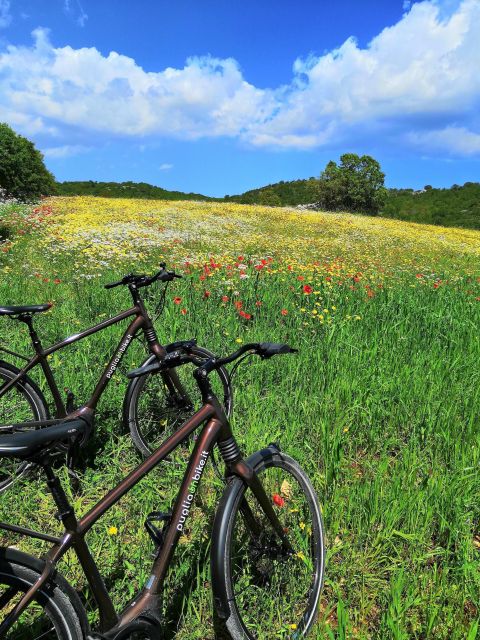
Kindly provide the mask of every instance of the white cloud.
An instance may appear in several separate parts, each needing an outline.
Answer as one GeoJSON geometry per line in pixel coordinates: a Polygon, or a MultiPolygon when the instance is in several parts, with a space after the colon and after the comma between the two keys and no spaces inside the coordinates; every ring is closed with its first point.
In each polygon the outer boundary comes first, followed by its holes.
{"type": "Polygon", "coordinates": [[[0,28],[8,27],[11,21],[10,6],[10,0],[0,0],[0,28]]]}
{"type": "Polygon", "coordinates": [[[173,164],[165,163],[164,163],[159,166],[160,171],[161,170],[164,171],[172,169],[174,165],[173,164]]]}
{"type": "Polygon", "coordinates": [[[292,138],[311,146],[358,139],[364,134],[370,136],[395,136],[396,131],[425,130],[460,120],[473,123],[480,99],[480,3],[476,0],[466,0],[448,19],[440,20],[438,7],[430,2],[417,3],[395,26],[385,29],[364,49],[360,48],[354,39],[347,40],[340,48],[321,57],[295,61],[294,67],[297,83],[286,95],[278,114],[259,127],[253,127],[250,133],[258,133],[260,143],[288,144],[292,138]]]}
{"type": "Polygon", "coordinates": [[[408,134],[408,142],[422,149],[427,148],[432,151],[436,151],[444,153],[445,151],[464,156],[472,156],[480,153],[480,134],[472,132],[463,127],[449,126],[442,129],[408,134]]]}
{"type": "Polygon", "coordinates": [[[45,157],[55,159],[69,157],[89,152],[92,148],[87,146],[81,145],[61,145],[63,146],[51,147],[43,149],[43,153],[45,157]]]}
{"type": "MultiPolygon", "coordinates": [[[[191,57],[182,69],[170,68],[148,73],[131,58],[114,52],[105,57],[95,48],[53,47],[45,29],[34,30],[34,43],[32,47],[8,46],[0,56],[0,120],[7,120],[26,133],[36,132],[55,137],[68,145],[73,130],[76,138],[127,136],[140,138],[171,137],[192,139],[230,135],[254,146],[305,149],[326,146],[342,148],[382,138],[390,143],[443,150],[453,154],[468,155],[480,153],[475,142],[480,134],[480,0],[455,0],[455,6],[432,1],[416,2],[394,26],[385,29],[363,49],[350,37],[339,48],[324,55],[294,61],[292,81],[287,85],[271,89],[262,89],[246,81],[236,60],[207,57],[191,57]]],[[[72,11],[73,0],[64,5],[72,11]]]]}

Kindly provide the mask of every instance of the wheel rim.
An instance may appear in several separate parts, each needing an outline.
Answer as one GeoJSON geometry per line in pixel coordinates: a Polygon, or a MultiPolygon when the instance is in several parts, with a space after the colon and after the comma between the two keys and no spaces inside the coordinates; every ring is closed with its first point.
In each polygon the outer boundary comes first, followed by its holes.
{"type": "MultiPolygon", "coordinates": [[[[191,402],[187,402],[167,387],[160,374],[151,374],[141,380],[135,408],[134,420],[137,433],[143,445],[145,452],[151,452],[160,446],[165,439],[171,435],[203,405],[200,391],[192,373],[196,367],[191,363],[175,369],[191,402]]],[[[226,394],[219,374],[211,376],[212,386],[218,397],[225,400],[226,394]]],[[[195,356],[206,359],[206,355],[194,353],[195,356]]]]}
{"type": "Polygon", "coordinates": [[[249,637],[261,639],[302,637],[311,625],[318,600],[323,569],[323,542],[321,525],[315,516],[316,508],[311,498],[307,496],[299,480],[287,469],[272,466],[267,468],[261,475],[262,484],[289,539],[294,551],[290,553],[283,551],[278,536],[250,492],[245,493],[245,498],[260,527],[260,535],[251,535],[240,509],[236,513],[231,534],[230,572],[234,603],[245,630],[249,637]]]}

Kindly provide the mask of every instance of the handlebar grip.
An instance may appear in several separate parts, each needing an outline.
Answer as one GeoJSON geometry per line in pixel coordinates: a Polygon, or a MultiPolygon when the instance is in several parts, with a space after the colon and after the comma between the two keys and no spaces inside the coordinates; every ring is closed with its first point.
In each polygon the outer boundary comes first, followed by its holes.
{"type": "Polygon", "coordinates": [[[296,353],[299,351],[293,348],[286,344],[278,343],[259,343],[257,350],[257,352],[262,358],[267,359],[276,355],[291,353],[296,353]]]}
{"type": "Polygon", "coordinates": [[[110,289],[119,286],[123,284],[123,281],[119,281],[117,282],[104,285],[105,290],[106,289],[110,289]]]}

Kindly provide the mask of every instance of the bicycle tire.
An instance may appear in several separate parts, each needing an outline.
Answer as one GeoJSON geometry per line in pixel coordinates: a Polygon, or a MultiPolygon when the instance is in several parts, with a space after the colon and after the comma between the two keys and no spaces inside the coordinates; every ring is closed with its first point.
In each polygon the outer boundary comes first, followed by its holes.
{"type": "MultiPolygon", "coordinates": [[[[25,375],[0,398],[0,421],[1,425],[32,421],[47,420],[49,415],[47,404],[42,392],[33,380],[25,375]]],[[[18,479],[26,474],[31,467],[29,463],[3,459],[0,471],[0,493],[8,488],[18,479]]],[[[1,360],[0,365],[0,385],[14,378],[20,371],[17,367],[1,360]]]]}
{"type": "Polygon", "coordinates": [[[246,484],[239,477],[232,478],[222,497],[214,521],[211,556],[214,603],[222,630],[235,640],[268,640],[281,637],[302,638],[307,635],[315,621],[324,578],[325,550],[323,523],[317,496],[310,480],[298,463],[290,457],[270,447],[248,459],[259,477],[268,495],[272,495],[273,504],[296,553],[288,554],[282,550],[277,537],[246,484]],[[245,498],[261,527],[261,535],[254,536],[248,529],[239,509],[245,498]]]}
{"type": "MultiPolygon", "coordinates": [[[[123,408],[123,419],[124,429],[129,431],[133,442],[142,455],[147,456],[164,440],[186,421],[202,404],[200,393],[191,373],[193,365],[184,365],[175,369],[193,400],[194,407],[181,409],[171,403],[169,394],[158,373],[149,374],[135,378],[130,382],[125,397],[123,408]]],[[[228,372],[223,366],[217,372],[217,377],[211,376],[217,387],[221,386],[221,392],[217,395],[223,399],[223,405],[227,416],[231,415],[233,404],[233,395],[228,372]]],[[[194,346],[187,349],[183,348],[184,353],[205,360],[214,357],[213,353],[199,346],[194,346]]],[[[141,366],[146,365],[156,361],[156,356],[152,355],[141,366]]]]}
{"type": "MultiPolygon", "coordinates": [[[[39,637],[45,640],[85,640],[88,632],[88,624],[80,602],[76,594],[63,577],[56,572],[50,579],[38,592],[34,600],[10,631],[4,640],[33,640],[39,637]]],[[[0,549],[0,601],[2,605],[2,613],[7,613],[20,599],[25,592],[39,579],[41,572],[39,565],[40,561],[15,550],[7,549],[0,549]]]]}

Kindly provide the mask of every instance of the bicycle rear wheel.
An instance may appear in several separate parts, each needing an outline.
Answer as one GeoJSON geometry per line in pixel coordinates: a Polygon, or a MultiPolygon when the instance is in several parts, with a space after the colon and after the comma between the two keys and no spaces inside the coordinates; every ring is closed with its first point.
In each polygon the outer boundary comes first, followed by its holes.
{"type": "MultiPolygon", "coordinates": [[[[7,634],[4,640],[69,640],[81,640],[85,638],[80,621],[72,604],[67,596],[62,590],[56,580],[52,580],[39,591],[35,599],[7,634]]],[[[40,574],[31,568],[0,558],[0,614],[1,619],[18,603],[23,595],[38,578],[40,574]]]]}
{"type": "Polygon", "coordinates": [[[223,620],[231,637],[235,639],[252,639],[301,638],[306,636],[314,621],[323,584],[324,570],[324,531],[317,497],[309,479],[295,460],[285,454],[273,451],[268,455],[263,456],[254,468],[293,547],[293,553],[283,550],[278,535],[250,490],[239,477],[233,480],[224,493],[215,520],[212,548],[212,581],[219,618],[223,620]],[[253,535],[243,515],[247,504],[260,528],[260,535],[253,535]]]}
{"type": "MultiPolygon", "coordinates": [[[[28,376],[24,376],[2,395],[1,387],[16,376],[19,371],[15,366],[0,361],[0,426],[24,422],[44,420],[48,419],[48,408],[44,396],[38,387],[28,376]]],[[[0,468],[0,492],[6,489],[17,479],[26,473],[31,466],[27,463],[20,463],[15,460],[3,459],[0,468]]]]}
{"type": "MultiPolygon", "coordinates": [[[[143,455],[147,456],[151,453],[202,406],[201,394],[193,377],[194,364],[188,364],[174,369],[188,395],[189,403],[182,400],[168,378],[157,372],[132,379],[125,397],[123,413],[125,427],[129,429],[134,444],[143,455]]],[[[228,373],[225,368],[221,368],[211,375],[212,385],[219,398],[223,400],[223,404],[227,417],[232,413],[233,396],[228,373]]],[[[194,346],[185,350],[185,353],[204,361],[215,356],[211,352],[201,347],[194,346]]],[[[143,365],[155,362],[156,356],[151,356],[143,365]]]]}

